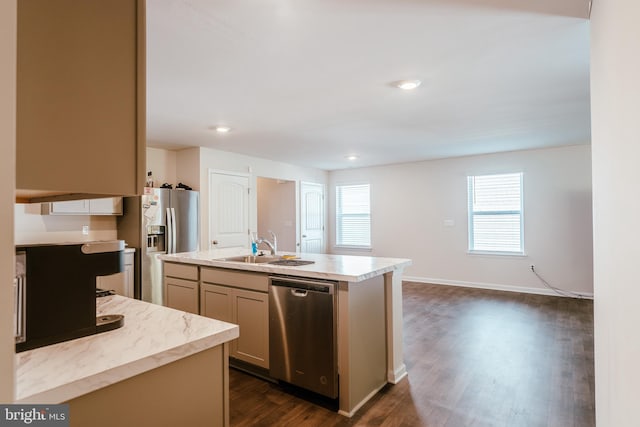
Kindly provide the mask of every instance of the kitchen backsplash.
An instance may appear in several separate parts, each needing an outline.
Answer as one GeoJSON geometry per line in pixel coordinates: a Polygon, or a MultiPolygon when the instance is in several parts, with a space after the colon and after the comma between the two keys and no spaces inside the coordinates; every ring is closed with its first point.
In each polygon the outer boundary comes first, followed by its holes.
{"type": "Polygon", "coordinates": [[[40,204],[15,204],[15,244],[55,243],[101,240],[117,239],[116,216],[49,216],[40,214],[40,204]],[[88,234],[83,234],[83,226],[88,226],[88,234]]]}

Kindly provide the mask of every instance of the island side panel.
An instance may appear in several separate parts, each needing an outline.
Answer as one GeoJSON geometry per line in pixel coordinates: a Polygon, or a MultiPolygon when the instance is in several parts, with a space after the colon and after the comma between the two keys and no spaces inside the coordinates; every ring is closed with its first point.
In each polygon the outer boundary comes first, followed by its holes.
{"type": "Polygon", "coordinates": [[[387,375],[385,297],[384,276],[379,276],[360,282],[341,282],[339,287],[338,314],[338,354],[340,382],[339,413],[350,417],[367,401],[387,383],[387,375]]]}
{"type": "Polygon", "coordinates": [[[407,375],[407,372],[403,357],[403,312],[402,289],[402,275],[403,269],[399,268],[387,273],[384,276],[385,290],[387,343],[387,379],[389,383],[396,384],[407,375]]]}
{"type": "Polygon", "coordinates": [[[70,408],[70,427],[88,426],[97,427],[129,426],[154,427],[186,425],[193,426],[229,426],[229,411],[228,342],[147,372],[68,401],[70,408]]]}

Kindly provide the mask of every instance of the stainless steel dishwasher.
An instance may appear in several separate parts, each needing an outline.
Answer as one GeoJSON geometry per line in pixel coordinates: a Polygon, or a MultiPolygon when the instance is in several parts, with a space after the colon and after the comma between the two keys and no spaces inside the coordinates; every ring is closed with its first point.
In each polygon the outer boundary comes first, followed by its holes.
{"type": "Polygon", "coordinates": [[[269,284],[269,337],[270,359],[270,376],[275,378],[331,398],[338,397],[338,383],[336,337],[336,290],[337,282],[278,276],[271,276],[269,284]]]}

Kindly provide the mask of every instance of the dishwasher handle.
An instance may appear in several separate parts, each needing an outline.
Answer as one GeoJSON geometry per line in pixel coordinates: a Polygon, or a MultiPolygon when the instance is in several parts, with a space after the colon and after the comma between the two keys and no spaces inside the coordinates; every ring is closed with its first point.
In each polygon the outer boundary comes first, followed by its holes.
{"type": "Polygon", "coordinates": [[[308,291],[303,289],[295,289],[295,288],[290,290],[291,294],[296,297],[305,297],[308,295],[308,291]]]}
{"type": "Polygon", "coordinates": [[[303,279],[289,277],[275,276],[270,276],[269,287],[286,287],[292,289],[292,294],[301,297],[306,295],[309,291],[329,294],[333,295],[335,291],[336,282],[323,280],[303,279]],[[299,294],[294,294],[293,290],[297,290],[301,292],[305,292],[305,295],[299,294]]]}

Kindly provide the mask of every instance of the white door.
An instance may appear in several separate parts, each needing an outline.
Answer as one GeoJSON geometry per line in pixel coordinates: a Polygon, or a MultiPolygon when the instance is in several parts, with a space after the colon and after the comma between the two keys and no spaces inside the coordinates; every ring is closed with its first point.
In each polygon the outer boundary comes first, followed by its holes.
{"type": "Polygon", "coordinates": [[[301,221],[301,243],[300,248],[301,252],[321,253],[325,252],[324,236],[324,186],[321,184],[301,182],[301,199],[300,197],[301,205],[300,213],[301,221]]]}
{"type": "Polygon", "coordinates": [[[245,175],[237,175],[230,173],[215,172],[211,171],[209,181],[209,236],[210,248],[243,247],[248,247],[249,243],[249,177],[245,175]]]}

